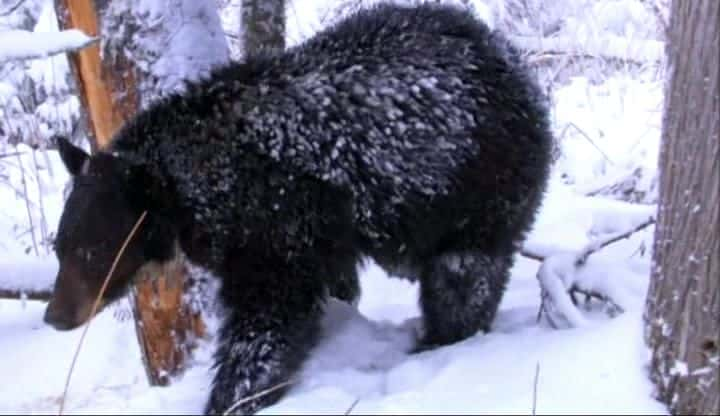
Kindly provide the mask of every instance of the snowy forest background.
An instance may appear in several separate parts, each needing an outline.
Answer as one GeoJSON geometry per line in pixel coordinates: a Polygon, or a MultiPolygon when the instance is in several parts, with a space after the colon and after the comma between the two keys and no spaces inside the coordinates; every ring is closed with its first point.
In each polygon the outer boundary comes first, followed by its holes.
{"type": "MultiPolygon", "coordinates": [[[[632,202],[653,203],[657,200],[656,169],[663,74],[663,27],[667,21],[667,0],[567,0],[548,2],[540,0],[456,1],[471,7],[491,25],[513,36],[530,54],[542,83],[555,104],[554,118],[558,142],[558,170],[564,182],[579,187],[578,191],[588,195],[603,195],[632,202]],[[582,115],[561,108],[578,104],[579,99],[588,110],[582,115]],[[655,120],[648,120],[652,113],[637,118],[630,112],[654,109],[655,120]],[[625,125],[618,116],[635,122],[625,125]],[[643,105],[635,106],[631,100],[641,100],[643,105]]],[[[4,210],[0,224],[12,229],[8,239],[3,239],[0,249],[5,253],[48,256],[54,223],[48,213],[42,189],[45,174],[50,181],[61,172],[43,171],[48,162],[48,139],[55,133],[70,135],[77,144],[86,143],[77,91],[64,53],[47,58],[0,62],[0,188],[4,203],[25,205],[23,209],[4,210]],[[18,168],[24,173],[19,176],[12,173],[18,168]]],[[[298,43],[328,23],[371,1],[294,0],[288,2],[286,39],[288,46],[298,43]]],[[[54,8],[49,0],[7,0],[0,4],[0,30],[25,30],[43,33],[58,31],[54,8]]],[[[232,59],[242,59],[239,15],[240,1],[217,0],[217,4],[232,59]]]]}
{"type": "MultiPolygon", "coordinates": [[[[593,291],[607,294],[614,301],[563,310],[565,324],[536,319],[541,300],[537,259],[519,256],[493,332],[444,349],[410,357],[405,354],[417,318],[416,286],[384,275],[373,263],[363,271],[363,297],[358,308],[332,303],[325,323],[326,337],[304,369],[305,379],[291,390],[290,396],[264,413],[310,412],[397,413],[621,413],[666,414],[667,410],[654,398],[647,372],[649,354],[642,340],[642,312],[648,283],[654,225],[650,225],[593,255],[581,276],[555,275],[583,281],[593,291]]],[[[637,228],[655,214],[658,202],[658,167],[665,82],[665,36],[669,13],[669,0],[449,0],[471,8],[493,27],[506,33],[524,50],[551,102],[553,127],[557,142],[551,185],[540,216],[525,251],[543,258],[558,252],[576,253],[593,242],[637,228]]],[[[20,30],[48,34],[59,31],[52,0],[0,0],[0,293],[19,294],[13,299],[0,299],[0,367],[12,370],[0,373],[0,412],[54,413],[80,333],[57,334],[41,323],[44,300],[28,300],[25,294],[50,292],[57,266],[50,248],[69,180],[49,139],[58,132],[89,149],[83,112],[66,55],[5,61],[2,54],[14,40],[6,34],[20,30]],[[41,351],[53,349],[52,358],[41,351]]],[[[207,393],[212,336],[197,349],[188,370],[168,387],[148,387],[126,301],[102,311],[88,337],[69,392],[67,411],[77,413],[107,412],[196,413],[201,409],[207,393]]],[[[290,47],[362,5],[374,3],[369,0],[287,0],[286,43],[290,47]]],[[[240,0],[215,0],[231,59],[242,60],[240,0]]],[[[217,320],[210,313],[206,318],[211,335],[217,320]]]]}

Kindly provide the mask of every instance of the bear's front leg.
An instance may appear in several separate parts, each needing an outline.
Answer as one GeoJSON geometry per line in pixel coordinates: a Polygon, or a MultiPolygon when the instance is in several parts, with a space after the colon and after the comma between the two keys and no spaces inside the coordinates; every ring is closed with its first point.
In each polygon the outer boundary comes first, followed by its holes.
{"type": "Polygon", "coordinates": [[[252,414],[278,401],[286,391],[309,352],[319,335],[320,301],[313,292],[302,288],[281,287],[272,294],[266,286],[260,290],[247,290],[230,304],[225,299],[227,315],[219,334],[219,345],[214,357],[216,371],[209,400],[205,409],[205,414],[252,414]]]}

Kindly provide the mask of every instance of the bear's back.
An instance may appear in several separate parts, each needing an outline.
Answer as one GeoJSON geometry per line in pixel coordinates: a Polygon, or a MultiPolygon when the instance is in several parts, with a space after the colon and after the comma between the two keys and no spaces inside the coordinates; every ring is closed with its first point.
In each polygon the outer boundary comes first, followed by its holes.
{"type": "MultiPolygon", "coordinates": [[[[537,89],[501,39],[468,13],[456,7],[426,4],[415,8],[382,4],[360,12],[324,30],[306,42],[282,53],[247,57],[247,61],[220,68],[204,81],[190,84],[188,92],[166,99],[138,117],[118,138],[114,147],[150,161],[161,175],[169,175],[189,205],[232,224],[238,212],[222,201],[241,198],[259,174],[244,168],[257,157],[268,159],[277,165],[279,171],[311,176],[349,191],[354,197],[356,220],[365,235],[383,235],[396,226],[402,211],[421,211],[443,195],[467,194],[470,182],[481,193],[498,189],[493,182],[480,190],[482,174],[491,182],[498,178],[543,178],[545,168],[524,162],[530,158],[541,166],[549,147],[545,112],[537,89]],[[485,175],[483,163],[493,170],[485,175]],[[483,157],[494,158],[478,164],[483,157]],[[520,149],[518,153],[504,151],[520,149]]],[[[508,195],[485,194],[484,198],[511,199],[508,195]]],[[[508,192],[516,192],[517,186],[507,185],[508,192]]]]}

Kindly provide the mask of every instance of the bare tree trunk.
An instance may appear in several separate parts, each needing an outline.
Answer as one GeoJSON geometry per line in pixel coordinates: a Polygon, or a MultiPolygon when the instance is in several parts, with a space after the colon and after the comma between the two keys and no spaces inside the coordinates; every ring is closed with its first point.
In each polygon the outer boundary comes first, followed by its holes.
{"type": "Polygon", "coordinates": [[[255,54],[262,50],[282,50],[285,46],[285,26],[286,22],[285,9],[285,0],[242,0],[243,47],[245,56],[255,54]]]}
{"type": "MultiPolygon", "coordinates": [[[[115,130],[123,123],[127,116],[122,110],[126,105],[113,103],[113,74],[119,79],[118,73],[128,77],[133,74],[126,67],[114,66],[109,62],[102,60],[100,54],[100,44],[95,44],[78,52],[68,54],[71,69],[75,78],[83,109],[88,113],[88,134],[93,152],[106,145],[115,130]]],[[[56,0],[56,12],[60,30],[76,28],[81,30],[89,36],[95,37],[99,35],[99,20],[93,0],[56,0]]],[[[133,95],[121,98],[125,102],[135,102],[133,95]]]]}
{"type": "MultiPolygon", "coordinates": [[[[84,110],[88,113],[89,134],[93,151],[101,149],[109,143],[114,132],[127,120],[155,99],[168,93],[181,89],[183,80],[195,78],[208,72],[214,65],[228,60],[227,49],[217,13],[211,0],[163,0],[162,7],[152,7],[155,0],[55,0],[60,28],[79,28],[89,35],[101,37],[101,46],[94,45],[70,56],[71,65],[79,90],[84,110]]],[[[198,311],[192,309],[187,301],[184,289],[188,284],[187,268],[183,257],[179,256],[163,269],[143,270],[133,290],[133,299],[137,333],[150,383],[154,385],[166,385],[171,376],[182,371],[193,346],[193,340],[204,334],[204,327],[198,311]]]]}
{"type": "Polygon", "coordinates": [[[646,341],[652,351],[651,376],[657,387],[658,398],[667,404],[673,414],[720,414],[719,366],[720,362],[720,130],[720,74],[718,67],[720,56],[720,0],[673,0],[668,40],[669,80],[666,91],[660,164],[660,206],[654,246],[652,273],[646,308],[646,341]]]}

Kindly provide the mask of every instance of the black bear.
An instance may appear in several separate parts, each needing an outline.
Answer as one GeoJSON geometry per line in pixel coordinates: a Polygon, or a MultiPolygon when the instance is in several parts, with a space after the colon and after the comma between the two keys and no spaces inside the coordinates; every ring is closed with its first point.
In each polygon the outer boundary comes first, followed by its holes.
{"type": "MultiPolygon", "coordinates": [[[[544,97],[514,47],[465,10],[445,5],[402,6],[383,3],[360,11],[326,29],[303,44],[278,53],[248,57],[245,62],[228,64],[180,93],[162,99],[129,121],[115,136],[109,148],[91,156],[63,139],[57,141],[61,156],[74,181],[64,208],[54,246],[60,266],[53,300],[49,303],[44,320],[60,329],[74,328],[90,318],[89,308],[121,243],[143,211],[148,215],[118,265],[104,298],[105,305],[123,295],[139,267],[170,259],[178,246],[190,260],[221,278],[220,297],[226,310],[215,357],[215,374],[206,414],[222,413],[239,400],[286,381],[297,372],[317,338],[322,305],[330,294],[350,301],[358,295],[357,263],[368,256],[393,274],[419,280],[424,330],[418,350],[456,342],[490,327],[503,294],[515,253],[533,222],[546,187],[552,139],[544,97]]],[[[250,414],[279,400],[284,389],[245,402],[234,410],[250,414]]]]}

